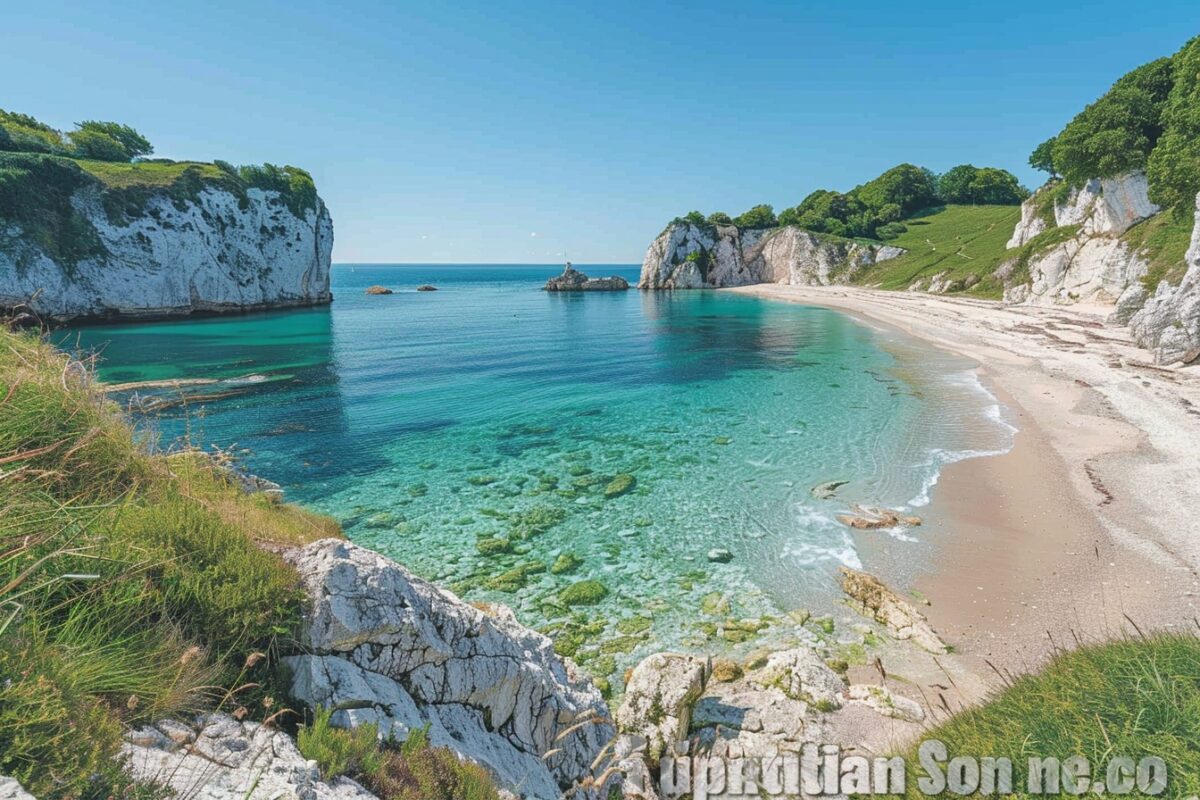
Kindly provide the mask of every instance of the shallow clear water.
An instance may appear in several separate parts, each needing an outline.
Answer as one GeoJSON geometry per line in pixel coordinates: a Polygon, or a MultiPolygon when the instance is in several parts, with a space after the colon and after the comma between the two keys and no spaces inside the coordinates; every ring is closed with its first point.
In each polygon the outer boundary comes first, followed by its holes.
{"type": "MultiPolygon", "coordinates": [[[[498,599],[514,607],[524,622],[550,631],[592,623],[588,640],[604,647],[577,654],[597,672],[609,672],[656,648],[703,646],[740,639],[723,621],[749,618],[795,635],[783,612],[804,607],[819,613],[834,610],[836,565],[859,565],[852,536],[833,516],[855,502],[901,508],[924,505],[941,464],[972,454],[1007,449],[1012,431],[965,361],[831,311],[709,292],[549,294],[537,290],[556,267],[338,266],[332,271],[336,301],[330,308],[193,321],[84,328],[59,336],[68,344],[101,350],[100,378],[117,382],[218,377],[218,384],[190,387],[191,400],[145,418],[163,445],[185,435],[195,443],[244,449],[247,469],[284,484],[288,497],[339,517],[350,536],[475,599],[498,599]],[[585,578],[599,579],[610,592],[599,605],[568,612],[556,599],[563,587],[585,578]],[[483,556],[475,545],[482,536],[511,540],[513,553],[483,556]],[[813,500],[810,487],[833,479],[849,481],[834,500],[813,500]],[[629,492],[608,498],[604,489],[620,473],[636,479],[629,492]],[[546,570],[564,553],[582,560],[569,575],[546,570]],[[734,553],[728,564],[708,563],[706,553],[717,546],[734,553]],[[364,287],[378,283],[398,290],[391,296],[365,296],[364,287]],[[489,588],[488,581],[512,569],[506,589],[489,588]],[[421,282],[440,286],[438,292],[413,292],[421,282]]],[[[927,558],[917,530],[893,534],[895,546],[927,558]]],[[[637,275],[636,267],[587,267],[589,274],[637,275]]],[[[149,390],[139,394],[176,397],[179,390],[149,390]]]]}

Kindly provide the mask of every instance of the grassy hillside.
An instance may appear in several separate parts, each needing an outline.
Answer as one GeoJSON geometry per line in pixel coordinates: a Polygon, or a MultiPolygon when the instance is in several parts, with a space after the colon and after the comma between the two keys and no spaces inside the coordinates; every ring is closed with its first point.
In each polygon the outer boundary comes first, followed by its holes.
{"type": "Polygon", "coordinates": [[[949,205],[922,216],[904,220],[907,230],[888,243],[906,249],[907,253],[897,258],[879,263],[858,278],[858,283],[889,289],[906,289],[915,281],[946,272],[950,280],[963,282],[961,287],[978,296],[999,298],[1003,287],[990,275],[1002,262],[1015,254],[1006,251],[1005,246],[1020,218],[1020,208],[1016,206],[961,206],[949,205]]]}
{"type": "MultiPolygon", "coordinates": [[[[295,726],[303,714],[288,710],[287,681],[277,668],[279,656],[292,650],[304,600],[298,575],[274,553],[278,548],[342,534],[334,521],[261,494],[244,494],[237,477],[215,459],[194,451],[155,455],[138,445],[126,420],[94,387],[86,370],[32,336],[0,330],[0,775],[15,777],[41,800],[130,796],[149,799],[164,796],[156,787],[131,787],[117,756],[125,728],[192,711],[220,709],[242,717],[295,726]]],[[[373,734],[356,736],[320,724],[320,717],[305,730],[301,751],[322,764],[324,777],[352,773],[388,800],[444,800],[451,797],[495,798],[487,774],[416,738],[401,748],[380,747],[373,734]]]]}
{"type": "MultiPolygon", "coordinates": [[[[1015,680],[986,705],[959,714],[922,735],[923,740],[937,739],[947,744],[948,756],[1007,757],[1013,761],[1015,797],[1027,797],[1025,774],[1029,758],[1085,756],[1092,766],[1093,778],[1104,779],[1107,767],[1114,757],[1130,757],[1135,763],[1148,756],[1160,757],[1168,766],[1168,783],[1163,798],[1186,798],[1200,793],[1200,640],[1191,635],[1159,635],[1082,648],[1056,657],[1042,672],[1015,680]]],[[[909,798],[924,797],[917,791],[916,778],[924,774],[918,767],[909,771],[909,798]]],[[[910,763],[917,764],[915,748],[910,763]]]]}

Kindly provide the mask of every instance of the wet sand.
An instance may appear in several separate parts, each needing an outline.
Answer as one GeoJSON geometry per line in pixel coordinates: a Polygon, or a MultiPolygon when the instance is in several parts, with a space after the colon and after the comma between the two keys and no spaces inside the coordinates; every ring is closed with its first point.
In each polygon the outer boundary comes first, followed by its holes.
{"type": "MultiPolygon", "coordinates": [[[[1013,449],[1005,455],[967,460],[947,467],[933,493],[933,507],[946,522],[933,538],[939,553],[929,572],[897,590],[915,590],[931,602],[924,612],[956,653],[954,660],[991,687],[1001,683],[995,671],[1017,674],[1036,667],[1058,649],[1147,630],[1195,628],[1200,611],[1200,370],[1153,366],[1147,353],[1131,345],[1123,329],[1104,323],[1104,309],[1009,307],[986,301],[845,287],[802,287],[759,285],[726,291],[833,308],[890,326],[977,361],[981,379],[1007,408],[1018,429],[1013,449]]],[[[865,568],[887,580],[896,573],[888,541],[866,539],[859,536],[865,568]]],[[[968,703],[979,690],[969,690],[957,699],[968,703]]]]}

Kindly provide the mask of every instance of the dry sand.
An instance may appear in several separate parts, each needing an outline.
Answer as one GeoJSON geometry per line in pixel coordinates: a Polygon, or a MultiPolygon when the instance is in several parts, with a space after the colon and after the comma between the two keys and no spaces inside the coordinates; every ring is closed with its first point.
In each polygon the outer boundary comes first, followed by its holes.
{"type": "MultiPolygon", "coordinates": [[[[1131,345],[1126,330],[1105,323],[1108,308],[1006,306],[989,301],[857,288],[756,285],[726,291],[832,308],[881,323],[977,361],[981,379],[1009,409],[1019,428],[1012,451],[1003,456],[973,459],[947,467],[933,494],[933,505],[952,520],[933,571],[912,586],[931,600],[926,612],[937,630],[959,651],[954,660],[984,683],[998,684],[993,668],[1016,674],[1035,667],[1060,646],[1156,629],[1197,628],[1200,583],[1200,369],[1154,367],[1148,353],[1131,345]]],[[[866,569],[888,579],[891,543],[866,542],[860,535],[866,569]]],[[[968,703],[978,691],[968,690],[958,700],[968,703]]]]}

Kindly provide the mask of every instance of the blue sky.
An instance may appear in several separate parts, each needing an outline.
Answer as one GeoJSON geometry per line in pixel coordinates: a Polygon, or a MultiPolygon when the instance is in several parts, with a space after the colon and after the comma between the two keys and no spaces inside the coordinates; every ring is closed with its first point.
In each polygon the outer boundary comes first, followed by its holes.
{"type": "Polygon", "coordinates": [[[1028,152],[1128,69],[1177,49],[1200,29],[1195,0],[1152,2],[1026,3],[788,3],[744,2],[464,3],[173,2],[21,3],[5,11],[0,73],[7,76],[0,104],[65,128],[84,118],[113,119],[137,126],[167,157],[296,164],[312,172],[335,220],[335,261],[456,262],[552,262],[566,253],[577,262],[640,262],[646,245],[670,218],[691,209],[737,213],[761,201],[784,209],[818,187],[847,189],[904,160],[942,171],[963,161],[1007,167],[1032,187],[1040,178],[1025,166],[1028,152]]]}

